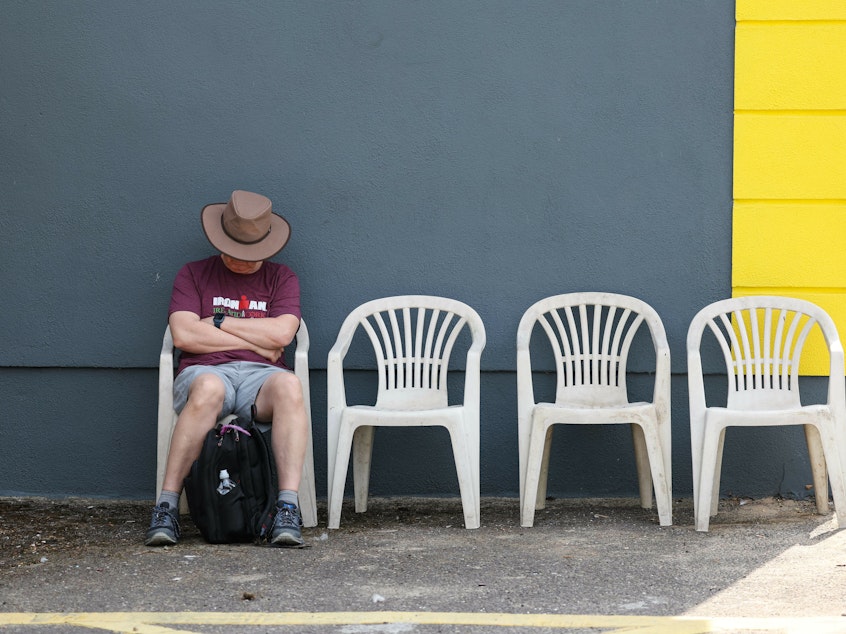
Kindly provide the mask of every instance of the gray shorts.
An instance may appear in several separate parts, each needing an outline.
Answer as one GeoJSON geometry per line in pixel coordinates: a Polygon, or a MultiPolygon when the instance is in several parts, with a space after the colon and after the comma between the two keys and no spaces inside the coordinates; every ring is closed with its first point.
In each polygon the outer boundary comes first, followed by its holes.
{"type": "Polygon", "coordinates": [[[290,372],[290,370],[256,362],[231,362],[218,365],[196,365],[185,368],[175,379],[173,388],[174,396],[174,409],[180,414],[187,402],[190,386],[199,374],[210,373],[221,378],[225,387],[225,394],[223,406],[218,418],[233,414],[245,422],[251,420],[251,410],[260,389],[266,380],[273,374],[279,372],[290,372]]]}

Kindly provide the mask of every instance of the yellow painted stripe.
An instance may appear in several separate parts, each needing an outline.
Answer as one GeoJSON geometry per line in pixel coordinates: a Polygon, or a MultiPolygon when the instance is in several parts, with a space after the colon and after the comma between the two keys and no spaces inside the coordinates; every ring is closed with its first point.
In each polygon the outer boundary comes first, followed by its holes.
{"type": "Polygon", "coordinates": [[[835,115],[842,116],[846,115],[846,109],[811,110],[795,109],[777,109],[773,110],[753,109],[740,109],[735,111],[735,115],[783,116],[794,116],[798,115],[810,117],[817,116],[830,116],[835,115]]]}
{"type": "Polygon", "coordinates": [[[846,205],[846,199],[838,199],[834,198],[828,199],[773,199],[735,198],[735,204],[759,204],[763,203],[774,204],[801,204],[809,207],[819,205],[846,205]]]}
{"type": "Polygon", "coordinates": [[[846,20],[846,3],[841,0],[736,0],[735,12],[737,21],[758,20],[796,20],[800,21],[821,20],[846,20]]]}
{"type": "Polygon", "coordinates": [[[846,44],[846,21],[842,22],[808,24],[800,23],[770,23],[738,24],[736,31],[735,60],[735,109],[740,110],[842,110],[846,104],[846,44]]]}
{"type": "Polygon", "coordinates": [[[813,201],[758,201],[752,202],[736,201],[733,208],[732,261],[732,286],[757,287],[802,287],[827,288],[841,293],[846,292],[846,202],[842,201],[821,204],[813,201]]]}
{"type": "Polygon", "coordinates": [[[663,617],[636,616],[435,612],[355,612],[289,613],[203,612],[157,613],[136,612],[132,613],[0,613],[0,625],[33,626],[66,625],[120,632],[186,632],[183,626],[290,626],[407,624],[506,627],[537,627],[569,629],[598,628],[617,628],[617,632],[637,632],[643,634],[700,634],[741,631],[782,632],[786,631],[835,632],[846,625],[846,619],[838,617],[788,618],[708,618],[685,616],[663,617]],[[180,626],[179,630],[168,629],[165,625],[180,626]]]}
{"type": "Polygon", "coordinates": [[[846,199],[846,147],[846,116],[763,115],[739,113],[735,117],[734,166],[734,199],[846,199]]]}
{"type": "Polygon", "coordinates": [[[180,613],[0,613],[0,625],[72,625],[97,627],[103,629],[122,628],[130,624],[133,628],[141,624],[151,625],[262,626],[374,625],[392,623],[407,623],[423,625],[454,625],[502,627],[611,628],[634,628],[642,632],[644,627],[655,632],[687,632],[692,634],[711,631],[708,620],[684,617],[663,617],[537,614],[430,612],[347,612],[301,613],[195,613],[180,613]]]}

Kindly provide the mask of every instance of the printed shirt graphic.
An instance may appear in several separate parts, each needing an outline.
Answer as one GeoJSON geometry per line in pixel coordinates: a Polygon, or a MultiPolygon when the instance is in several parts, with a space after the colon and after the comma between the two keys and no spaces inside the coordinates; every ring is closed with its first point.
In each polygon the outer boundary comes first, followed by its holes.
{"type": "MultiPolygon", "coordinates": [[[[180,311],[189,311],[203,318],[223,313],[227,318],[254,318],[275,317],[286,314],[301,318],[299,280],[289,267],[265,260],[258,272],[246,275],[233,273],[224,265],[220,256],[216,256],[186,264],[179,271],[174,282],[168,315],[180,311]]],[[[203,354],[180,353],[179,371],[191,365],[214,365],[235,361],[252,361],[269,364],[268,359],[248,350],[227,351],[203,354]]],[[[275,365],[285,368],[284,355],[275,365]]]]}

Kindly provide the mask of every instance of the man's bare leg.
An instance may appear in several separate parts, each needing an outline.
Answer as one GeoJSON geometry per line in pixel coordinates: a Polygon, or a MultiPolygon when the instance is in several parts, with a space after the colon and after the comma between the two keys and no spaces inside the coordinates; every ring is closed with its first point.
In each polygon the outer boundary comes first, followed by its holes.
{"type": "Polygon", "coordinates": [[[212,374],[199,374],[191,385],[187,402],[177,420],[171,441],[163,484],[163,490],[173,491],[178,493],[182,491],[184,480],[190,470],[192,464],[198,457],[202,448],[203,441],[209,430],[215,426],[222,407],[225,394],[224,385],[220,378],[212,374]]]}
{"type": "Polygon", "coordinates": [[[308,441],[308,420],[300,381],[293,373],[275,373],[265,381],[256,399],[256,413],[258,420],[272,420],[271,442],[278,473],[277,485],[279,490],[278,509],[271,533],[271,543],[284,546],[302,546],[299,505],[297,494],[300,484],[308,441]]]}
{"type": "Polygon", "coordinates": [[[167,460],[162,490],[153,512],[153,517],[145,538],[145,544],[149,546],[162,546],[176,544],[179,539],[178,502],[183,486],[183,482],[190,469],[193,462],[201,452],[203,441],[209,429],[213,428],[222,407],[225,392],[223,383],[217,376],[210,374],[201,374],[191,383],[188,400],[177,420],[173,433],[167,460]]]}
{"type": "Polygon", "coordinates": [[[274,374],[265,381],[256,399],[257,418],[261,421],[272,420],[271,438],[273,453],[277,465],[279,490],[298,490],[302,474],[308,440],[308,421],[300,382],[296,375],[287,372],[274,374]]]}

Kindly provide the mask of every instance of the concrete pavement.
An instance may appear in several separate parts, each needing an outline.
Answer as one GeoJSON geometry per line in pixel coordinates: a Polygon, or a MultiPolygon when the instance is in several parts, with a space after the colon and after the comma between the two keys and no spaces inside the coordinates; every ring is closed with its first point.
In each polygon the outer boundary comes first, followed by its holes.
{"type": "Polygon", "coordinates": [[[658,527],[656,512],[640,509],[636,500],[553,500],[537,514],[534,528],[520,528],[517,499],[482,498],[482,528],[464,530],[459,499],[375,499],[366,514],[354,514],[351,502],[345,506],[339,531],[325,530],[325,505],[319,509],[322,526],[304,531],[309,547],[299,551],[244,545],[206,545],[187,519],[183,540],[177,547],[153,549],[142,546],[151,503],[92,500],[44,500],[0,498],[0,628],[4,632],[122,631],[149,632],[461,632],[846,632],[846,532],[837,531],[833,515],[817,516],[811,501],[769,500],[725,501],[708,534],[694,532],[691,500],[676,501],[673,527],[658,527]]]}

